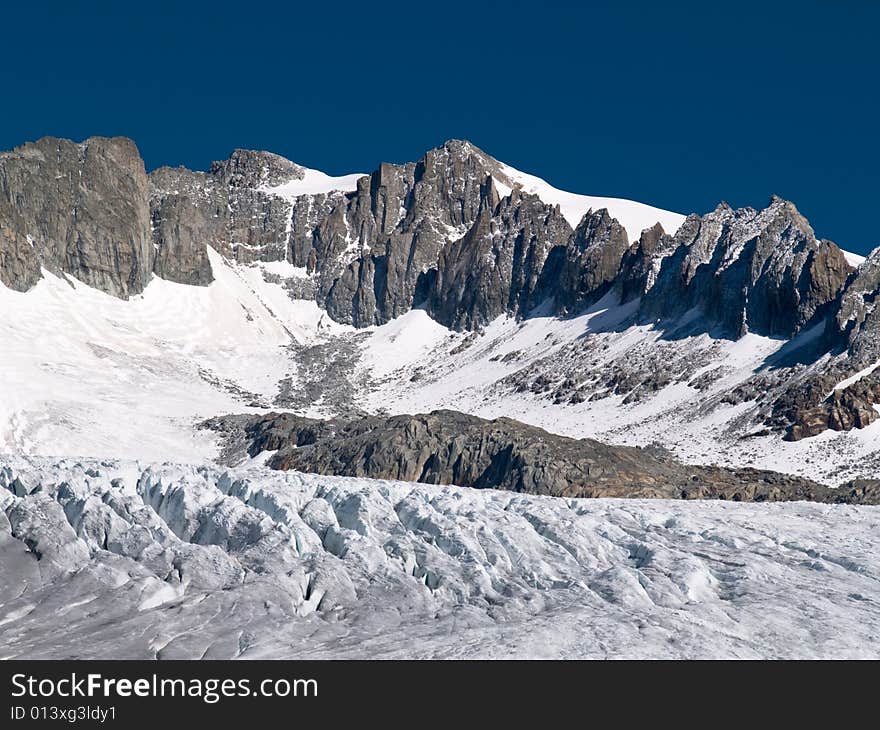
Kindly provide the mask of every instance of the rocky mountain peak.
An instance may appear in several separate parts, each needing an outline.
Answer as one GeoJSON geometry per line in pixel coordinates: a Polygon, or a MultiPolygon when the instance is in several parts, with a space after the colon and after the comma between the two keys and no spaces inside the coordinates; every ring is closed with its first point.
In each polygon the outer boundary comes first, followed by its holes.
{"type": "Polygon", "coordinates": [[[482,160],[488,165],[495,165],[502,166],[500,163],[470,141],[462,139],[449,139],[443,143],[440,147],[434,149],[437,151],[442,150],[451,158],[458,160],[465,160],[469,158],[477,158],[482,160]]]}
{"type": "Polygon", "coordinates": [[[553,293],[557,311],[570,314],[596,301],[609,291],[617,279],[624,256],[629,249],[629,241],[625,230],[616,219],[612,218],[606,209],[589,210],[575,229],[564,251],[558,251],[543,278],[544,289],[548,294],[553,293]]]}
{"type": "Polygon", "coordinates": [[[644,229],[641,236],[638,241],[633,244],[649,251],[654,251],[658,250],[660,243],[666,235],[666,233],[662,225],[658,222],[651,227],[644,229]]]}
{"type": "Polygon", "coordinates": [[[272,187],[293,180],[302,180],[305,173],[304,168],[281,156],[270,152],[239,149],[235,149],[227,160],[213,162],[208,173],[220,182],[235,187],[247,187],[256,188],[261,186],[272,187]]]}
{"type": "Polygon", "coordinates": [[[827,309],[843,287],[851,270],[839,248],[831,242],[817,240],[808,222],[790,202],[774,196],[767,208],[757,211],[751,208],[734,209],[721,204],[713,212],[699,218],[689,217],[674,238],[676,250],[664,258],[654,285],[644,294],[643,315],[650,319],[676,317],[695,307],[699,308],[728,335],[737,337],[748,331],[771,336],[790,337],[827,309]]]}
{"type": "Polygon", "coordinates": [[[67,140],[45,137],[0,156],[0,280],[12,289],[27,290],[40,278],[40,266],[60,274],[66,273],[87,284],[124,298],[142,291],[151,276],[153,259],[147,202],[149,187],[143,163],[133,142],[125,138],[92,137],[79,144],[67,140]]]}
{"type": "Polygon", "coordinates": [[[627,235],[625,230],[616,219],[612,218],[607,209],[603,208],[596,210],[589,210],[574,231],[575,245],[582,250],[609,238],[627,235]]]}
{"type": "Polygon", "coordinates": [[[760,226],[767,218],[775,218],[779,221],[779,225],[787,225],[795,227],[800,232],[809,238],[816,239],[815,234],[807,219],[801,213],[793,202],[782,198],[774,194],[766,208],[756,213],[756,221],[760,226]]]}

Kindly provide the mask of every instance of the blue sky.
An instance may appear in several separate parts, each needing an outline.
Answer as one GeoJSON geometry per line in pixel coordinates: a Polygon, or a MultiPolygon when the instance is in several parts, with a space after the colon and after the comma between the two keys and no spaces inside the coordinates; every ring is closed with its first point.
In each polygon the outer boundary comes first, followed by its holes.
{"type": "Polygon", "coordinates": [[[737,3],[557,2],[313,2],[305,3],[9,3],[3,10],[4,41],[0,47],[0,87],[3,91],[0,149],[48,134],[79,139],[95,134],[132,136],[150,169],[170,163],[203,169],[236,147],[267,149],[334,174],[372,170],[380,161],[411,161],[448,138],[466,138],[502,160],[575,192],[626,197],[682,212],[706,212],[723,199],[734,205],[764,206],[772,193],[794,200],[820,235],[860,253],[880,244],[876,218],[880,168],[877,31],[880,12],[868,3],[737,3]]]}

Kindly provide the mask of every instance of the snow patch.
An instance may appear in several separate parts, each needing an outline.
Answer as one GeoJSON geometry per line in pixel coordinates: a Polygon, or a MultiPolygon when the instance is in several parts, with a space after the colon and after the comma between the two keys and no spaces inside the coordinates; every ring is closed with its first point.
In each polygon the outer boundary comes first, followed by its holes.
{"type": "MultiPolygon", "coordinates": [[[[541,178],[525,173],[505,165],[502,170],[503,175],[527,193],[535,194],[546,203],[560,206],[560,212],[574,229],[588,211],[604,209],[624,227],[630,242],[638,241],[642,231],[659,222],[666,233],[673,235],[686,219],[684,215],[660,209],[641,203],[624,199],[575,194],[557,189],[541,178]]],[[[495,183],[504,196],[509,195],[511,189],[495,176],[495,183]]]]}
{"type": "Polygon", "coordinates": [[[854,384],[863,378],[873,373],[880,365],[880,361],[878,361],[873,364],[865,368],[851,376],[839,382],[834,388],[833,392],[843,390],[854,384]]]}
{"type": "Polygon", "coordinates": [[[304,174],[303,179],[295,179],[276,186],[262,186],[257,189],[261,192],[276,196],[292,202],[297,198],[304,195],[310,195],[325,194],[337,191],[342,192],[352,192],[356,190],[358,180],[365,175],[360,173],[338,176],[331,176],[317,170],[303,168],[304,174]]]}
{"type": "Polygon", "coordinates": [[[864,256],[846,251],[842,251],[844,257],[849,264],[857,269],[867,258],[864,256]]]}
{"type": "Polygon", "coordinates": [[[269,262],[259,262],[255,264],[267,273],[285,278],[294,278],[305,279],[309,278],[308,270],[304,267],[298,267],[287,261],[273,261],[269,262]]]}

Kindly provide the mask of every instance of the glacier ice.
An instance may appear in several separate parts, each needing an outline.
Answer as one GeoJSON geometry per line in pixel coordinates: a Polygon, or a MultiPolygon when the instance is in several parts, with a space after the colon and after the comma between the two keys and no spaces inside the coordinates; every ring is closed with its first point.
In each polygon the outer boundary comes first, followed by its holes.
{"type": "Polygon", "coordinates": [[[874,558],[880,538],[880,508],[806,503],[756,504],[651,500],[584,500],[529,496],[507,492],[276,472],[250,465],[237,468],[11,456],[0,460],[0,653],[5,658],[324,658],[880,657],[880,565],[874,558]]]}

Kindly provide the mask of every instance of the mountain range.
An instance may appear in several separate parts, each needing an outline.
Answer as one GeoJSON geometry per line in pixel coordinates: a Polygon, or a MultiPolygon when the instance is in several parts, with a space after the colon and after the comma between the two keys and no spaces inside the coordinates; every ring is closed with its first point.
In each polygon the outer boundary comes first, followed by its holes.
{"type": "Polygon", "coordinates": [[[879,597],[875,551],[880,483],[880,249],[862,259],[817,236],[793,203],[774,197],[763,210],[729,207],[687,216],[627,200],[571,194],[496,160],[467,142],[452,140],[408,164],[383,163],[370,173],[332,177],[267,152],[238,150],[205,172],[163,167],[148,174],[133,141],[95,137],[80,143],[46,137],[0,155],[0,658],[876,657],[879,597]]]}
{"type": "Polygon", "coordinates": [[[752,403],[751,432],[769,431],[791,440],[868,426],[877,420],[880,397],[880,315],[874,305],[880,286],[880,252],[862,259],[817,236],[792,203],[774,197],[764,210],[734,209],[723,203],[710,213],[686,217],[629,201],[569,194],[497,161],[468,142],[451,140],[410,164],[381,164],[371,174],[331,177],[267,152],[240,150],[203,172],[164,167],[147,174],[134,142],[123,138],[91,138],[82,143],[47,137],[0,154],[0,282],[14,291],[30,291],[47,272],[80,282],[123,300],[141,295],[154,278],[206,288],[216,279],[209,251],[235,266],[283,266],[268,277],[296,300],[314,301],[331,320],[360,330],[379,327],[417,309],[453,332],[478,333],[503,317],[522,322],[534,317],[572,319],[600,304],[627,310],[611,330],[648,326],[660,335],[644,362],[605,363],[597,382],[595,371],[577,373],[576,360],[590,357],[584,338],[576,338],[552,358],[543,358],[533,380],[527,368],[508,375],[520,387],[550,395],[557,405],[620,395],[625,404],[649,397],[673,383],[685,382],[698,395],[711,390],[726,404],[752,403]],[[695,346],[687,363],[664,361],[663,349],[700,334],[732,344],[751,334],[786,344],[721,393],[711,387],[725,376],[725,362],[707,370],[695,346]]]}

